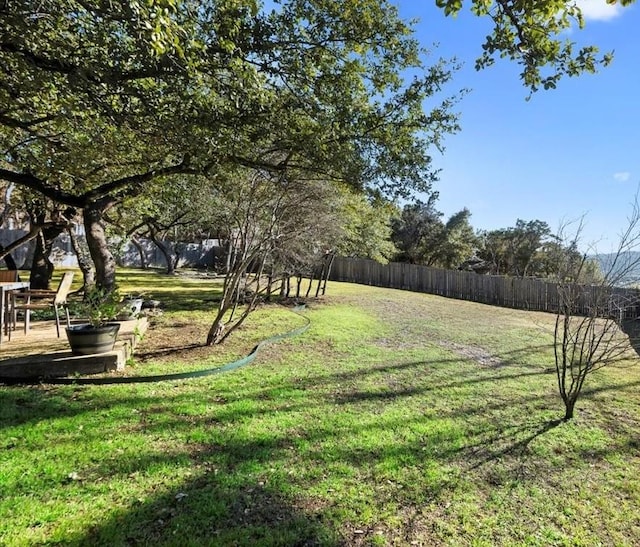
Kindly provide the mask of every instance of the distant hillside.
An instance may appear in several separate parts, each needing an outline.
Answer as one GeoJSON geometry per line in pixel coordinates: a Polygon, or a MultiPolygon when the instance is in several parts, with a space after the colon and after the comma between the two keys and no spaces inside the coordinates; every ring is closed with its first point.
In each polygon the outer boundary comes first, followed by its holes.
{"type": "Polygon", "coordinates": [[[624,286],[631,285],[640,285],[640,253],[639,251],[621,253],[619,256],[615,253],[598,254],[593,256],[600,264],[601,270],[604,274],[611,273],[614,278],[619,276],[620,280],[616,280],[616,285],[624,286]]]}

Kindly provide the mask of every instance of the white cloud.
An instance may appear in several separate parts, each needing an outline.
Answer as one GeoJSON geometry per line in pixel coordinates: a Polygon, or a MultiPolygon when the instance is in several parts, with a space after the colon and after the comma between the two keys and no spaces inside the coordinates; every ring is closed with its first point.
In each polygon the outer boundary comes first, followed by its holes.
{"type": "Polygon", "coordinates": [[[621,182],[625,182],[629,180],[631,176],[632,175],[628,172],[615,172],[613,176],[614,179],[621,182]]]}
{"type": "Polygon", "coordinates": [[[617,1],[615,4],[609,4],[604,0],[576,0],[576,3],[581,10],[583,15],[586,20],[608,21],[620,15],[623,9],[617,1]]]}

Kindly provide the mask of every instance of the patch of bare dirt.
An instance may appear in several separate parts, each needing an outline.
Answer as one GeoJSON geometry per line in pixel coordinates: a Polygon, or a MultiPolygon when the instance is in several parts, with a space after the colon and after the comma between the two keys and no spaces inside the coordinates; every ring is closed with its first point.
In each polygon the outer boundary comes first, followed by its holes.
{"type": "Polygon", "coordinates": [[[502,361],[482,348],[476,346],[472,346],[454,343],[446,341],[440,341],[439,344],[443,347],[454,352],[467,359],[475,361],[482,366],[489,367],[499,367],[503,365],[502,361]]]}
{"type": "Polygon", "coordinates": [[[143,363],[150,361],[157,363],[172,361],[178,361],[188,364],[193,364],[201,361],[211,355],[214,350],[211,346],[206,346],[207,327],[197,324],[179,323],[164,323],[160,324],[152,324],[147,331],[143,340],[136,350],[135,355],[136,361],[143,363]]]}

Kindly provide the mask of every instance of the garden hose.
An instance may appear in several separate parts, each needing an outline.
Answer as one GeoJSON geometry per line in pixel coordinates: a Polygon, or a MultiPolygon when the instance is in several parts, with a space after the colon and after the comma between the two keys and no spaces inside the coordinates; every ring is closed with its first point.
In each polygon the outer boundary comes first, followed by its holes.
{"type": "Polygon", "coordinates": [[[305,308],[303,304],[294,307],[292,311],[302,317],[306,322],[303,326],[282,334],[272,336],[261,341],[244,357],[235,361],[217,367],[189,372],[158,375],[119,377],[110,378],[106,377],[94,378],[77,377],[29,378],[0,378],[0,382],[6,384],[34,384],[39,383],[72,385],[102,385],[115,384],[146,383],[179,380],[202,377],[231,371],[246,365],[254,361],[259,350],[266,345],[287,338],[293,337],[303,333],[310,327],[310,319],[298,313],[305,308]]]}

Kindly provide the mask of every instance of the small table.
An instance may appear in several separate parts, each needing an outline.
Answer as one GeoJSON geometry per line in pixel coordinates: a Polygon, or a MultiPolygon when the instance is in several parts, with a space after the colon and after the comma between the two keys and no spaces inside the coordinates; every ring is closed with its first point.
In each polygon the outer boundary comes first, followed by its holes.
{"type": "Polygon", "coordinates": [[[31,287],[29,282],[16,281],[14,282],[0,282],[0,342],[1,344],[3,334],[6,334],[6,329],[12,326],[9,324],[5,324],[9,310],[9,306],[8,295],[9,291],[31,287]]]}

